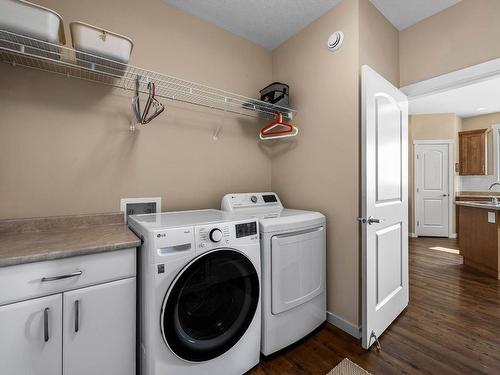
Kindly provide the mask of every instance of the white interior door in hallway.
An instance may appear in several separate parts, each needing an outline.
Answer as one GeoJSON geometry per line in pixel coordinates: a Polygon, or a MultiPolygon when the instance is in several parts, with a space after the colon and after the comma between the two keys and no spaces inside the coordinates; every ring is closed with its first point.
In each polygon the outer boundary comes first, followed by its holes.
{"type": "Polygon", "coordinates": [[[361,201],[362,253],[362,346],[368,349],[403,310],[408,304],[408,101],[405,95],[371,68],[365,65],[362,69],[362,145],[361,201]]]}
{"type": "Polygon", "coordinates": [[[451,228],[452,190],[453,184],[452,180],[453,166],[453,140],[441,140],[439,141],[414,141],[414,158],[415,184],[414,188],[415,204],[415,231],[417,236],[449,237],[451,228]]]}

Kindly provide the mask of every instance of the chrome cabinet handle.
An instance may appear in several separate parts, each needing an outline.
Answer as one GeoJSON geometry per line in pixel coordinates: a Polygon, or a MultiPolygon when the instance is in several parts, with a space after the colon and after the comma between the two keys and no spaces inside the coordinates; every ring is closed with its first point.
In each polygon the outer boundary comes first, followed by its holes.
{"type": "Polygon", "coordinates": [[[48,321],[49,317],[49,311],[50,309],[48,307],[44,309],[44,341],[47,342],[49,341],[49,325],[48,321]]]}
{"type": "Polygon", "coordinates": [[[80,302],[79,300],[75,300],[75,325],[74,329],[76,334],[79,330],[79,324],[80,306],[80,302]]]}
{"type": "Polygon", "coordinates": [[[51,277],[44,277],[40,280],[43,282],[55,281],[73,277],[75,277],[79,276],[83,274],[83,271],[80,270],[73,273],[51,277]]]}

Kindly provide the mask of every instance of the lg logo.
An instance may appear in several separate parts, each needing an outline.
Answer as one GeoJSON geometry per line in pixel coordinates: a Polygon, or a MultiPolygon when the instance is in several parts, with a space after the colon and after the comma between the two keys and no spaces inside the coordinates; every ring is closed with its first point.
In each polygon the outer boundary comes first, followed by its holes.
{"type": "Polygon", "coordinates": [[[157,238],[167,237],[166,236],[166,234],[164,233],[159,233],[158,235],[157,233],[157,238]]]}

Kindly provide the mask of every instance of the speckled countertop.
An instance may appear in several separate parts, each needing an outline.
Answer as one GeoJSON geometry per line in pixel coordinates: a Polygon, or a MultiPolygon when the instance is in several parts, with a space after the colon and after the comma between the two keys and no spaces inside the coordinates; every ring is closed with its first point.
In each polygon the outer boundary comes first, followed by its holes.
{"type": "Polygon", "coordinates": [[[489,198],[493,196],[495,196],[500,197],[500,192],[496,191],[488,192],[489,191],[479,192],[462,191],[456,193],[456,197],[471,198],[489,198]]]}
{"type": "Polygon", "coordinates": [[[119,213],[107,214],[67,216],[27,219],[0,220],[0,267],[10,266],[19,264],[49,260],[116,250],[140,246],[141,242],[123,222],[123,214],[119,213]]]}
{"type": "Polygon", "coordinates": [[[456,205],[460,206],[476,208],[483,209],[500,211],[500,205],[495,205],[488,202],[484,202],[464,201],[460,201],[456,202],[456,205]]]}

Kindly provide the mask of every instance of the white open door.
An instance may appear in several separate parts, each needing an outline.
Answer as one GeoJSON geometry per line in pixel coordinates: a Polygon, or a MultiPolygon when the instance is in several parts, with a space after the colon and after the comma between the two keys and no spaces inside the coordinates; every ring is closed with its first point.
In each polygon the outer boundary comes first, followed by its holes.
{"type": "Polygon", "coordinates": [[[362,216],[360,220],[362,228],[362,345],[367,350],[403,310],[408,304],[408,101],[404,94],[365,64],[362,68],[362,133],[361,137],[362,149],[362,181],[361,198],[362,216]]]}

